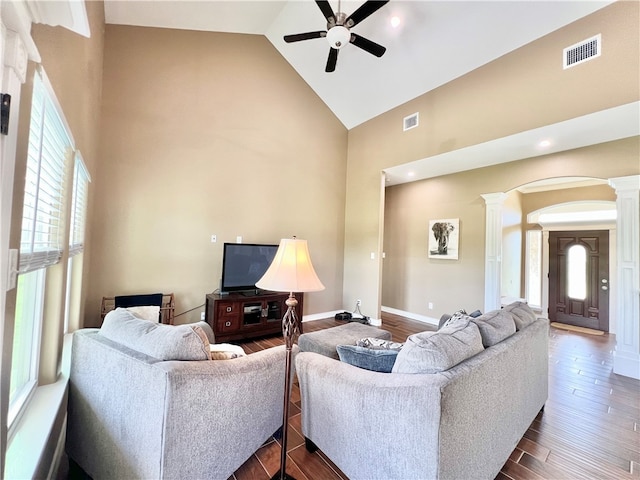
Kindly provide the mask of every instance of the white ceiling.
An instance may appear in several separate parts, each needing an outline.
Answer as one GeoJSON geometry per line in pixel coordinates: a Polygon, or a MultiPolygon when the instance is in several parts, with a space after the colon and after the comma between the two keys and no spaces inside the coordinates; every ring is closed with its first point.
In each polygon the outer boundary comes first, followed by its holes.
{"type": "MultiPolygon", "coordinates": [[[[283,35],[326,29],[326,20],[313,0],[255,0],[251,1],[185,0],[104,0],[106,23],[264,35],[345,125],[349,129],[427,92],[561,27],[610,4],[614,0],[511,0],[489,1],[481,0],[459,1],[393,0],[353,28],[354,32],[386,47],[385,56],[377,58],[352,45],[347,45],[339,51],[336,72],[324,73],[329,47],[326,40],[321,38],[288,44],[283,41],[283,35]],[[397,15],[402,21],[398,28],[391,28],[390,18],[397,15]]],[[[387,171],[390,185],[482,166],[559,151],[569,145],[573,147],[596,143],[590,135],[596,129],[591,122],[602,120],[596,116],[577,120],[579,129],[573,130],[571,122],[530,133],[528,137],[516,136],[448,154],[449,158],[465,156],[464,160],[437,162],[441,165],[434,170],[435,162],[424,159],[387,171]],[[530,140],[539,135],[552,138],[562,132],[570,132],[572,137],[556,143],[543,153],[530,140]],[[493,153],[498,145],[505,159],[488,163],[483,152],[490,146],[493,153]],[[408,166],[413,168],[414,176],[407,178],[408,166]]],[[[604,141],[629,136],[629,128],[621,135],[615,127],[629,120],[629,110],[608,115],[611,135],[598,135],[604,141]]],[[[341,2],[341,11],[349,15],[365,1],[346,0],[341,2]]],[[[631,130],[639,134],[638,118],[634,117],[631,130]]],[[[334,12],[338,10],[338,1],[331,0],[334,12]]]]}

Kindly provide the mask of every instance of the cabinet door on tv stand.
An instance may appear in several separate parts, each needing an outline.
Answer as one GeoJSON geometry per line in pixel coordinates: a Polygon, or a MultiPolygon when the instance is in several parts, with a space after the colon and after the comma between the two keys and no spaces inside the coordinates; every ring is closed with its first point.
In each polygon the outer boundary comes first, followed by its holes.
{"type": "Polygon", "coordinates": [[[240,326],[240,320],[238,304],[233,302],[217,302],[216,307],[216,323],[213,331],[217,334],[224,334],[234,332],[238,330],[240,326]]]}

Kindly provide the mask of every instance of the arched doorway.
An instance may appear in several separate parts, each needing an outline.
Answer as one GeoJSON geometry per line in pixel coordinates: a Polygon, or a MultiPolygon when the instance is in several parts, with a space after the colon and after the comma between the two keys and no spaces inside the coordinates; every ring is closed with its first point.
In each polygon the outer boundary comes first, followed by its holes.
{"type": "Polygon", "coordinates": [[[610,280],[615,277],[616,253],[616,206],[614,201],[601,200],[568,202],[539,209],[527,215],[527,226],[539,225],[540,230],[527,230],[525,282],[527,298],[539,299],[540,312],[552,321],[605,331],[615,331],[615,285],[610,280]]]}

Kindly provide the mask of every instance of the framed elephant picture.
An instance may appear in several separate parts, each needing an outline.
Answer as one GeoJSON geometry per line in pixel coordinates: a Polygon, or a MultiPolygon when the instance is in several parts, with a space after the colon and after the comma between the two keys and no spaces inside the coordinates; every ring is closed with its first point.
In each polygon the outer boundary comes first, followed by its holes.
{"type": "Polygon", "coordinates": [[[437,220],[429,220],[428,245],[429,258],[444,259],[450,259],[454,260],[458,259],[459,247],[459,219],[441,219],[437,220]]]}

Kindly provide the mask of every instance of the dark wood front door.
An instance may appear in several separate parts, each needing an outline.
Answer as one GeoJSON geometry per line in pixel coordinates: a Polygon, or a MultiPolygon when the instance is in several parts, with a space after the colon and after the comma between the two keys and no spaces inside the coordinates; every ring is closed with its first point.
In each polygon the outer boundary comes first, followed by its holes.
{"type": "Polygon", "coordinates": [[[605,230],[593,231],[568,231],[550,232],[549,237],[549,320],[557,322],[604,331],[609,331],[609,232],[605,230]]]}

